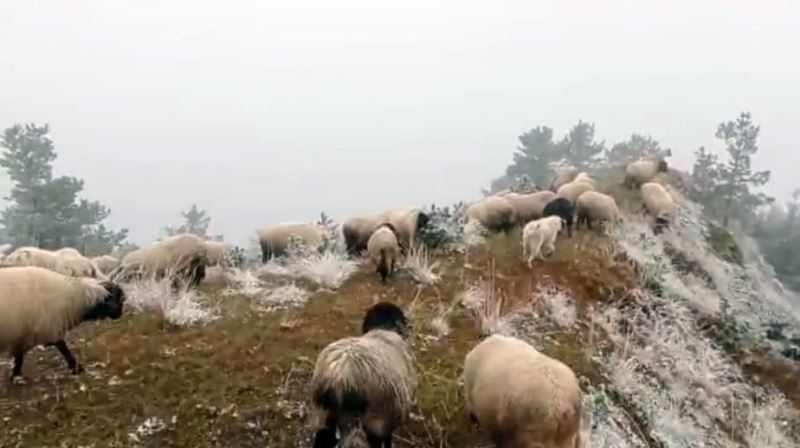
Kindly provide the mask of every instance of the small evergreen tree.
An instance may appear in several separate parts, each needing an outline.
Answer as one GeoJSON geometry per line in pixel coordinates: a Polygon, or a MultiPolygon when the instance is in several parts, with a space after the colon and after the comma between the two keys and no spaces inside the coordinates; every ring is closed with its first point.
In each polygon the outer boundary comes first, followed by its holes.
{"type": "MultiPolygon", "coordinates": [[[[6,237],[16,246],[34,246],[50,249],[65,247],[82,248],[85,236],[96,234],[100,224],[110,214],[110,210],[97,202],[78,198],[78,194],[83,190],[83,180],[65,176],[53,178],[52,163],[57,157],[53,143],[49,136],[49,126],[28,125],[14,125],[4,131],[0,144],[5,150],[0,158],[0,166],[6,169],[13,183],[8,205],[0,215],[6,237]]],[[[127,233],[124,229],[118,233],[110,232],[104,228],[103,235],[115,241],[122,241],[127,233]]]]}
{"type": "Polygon", "coordinates": [[[559,158],[559,149],[553,140],[553,129],[542,125],[524,133],[518,137],[519,145],[513,156],[513,163],[508,167],[506,175],[510,180],[508,188],[515,183],[515,179],[526,176],[529,181],[537,185],[544,185],[548,180],[551,173],[551,167],[559,158]]]}
{"type": "Polygon", "coordinates": [[[164,232],[169,236],[188,233],[202,238],[211,239],[215,239],[222,240],[222,235],[215,238],[211,238],[208,234],[208,229],[211,219],[205,210],[199,209],[196,204],[192,204],[188,210],[180,213],[184,221],[184,223],[177,227],[167,226],[164,232]]]}
{"type": "Polygon", "coordinates": [[[569,164],[583,171],[588,170],[597,166],[599,162],[598,158],[601,156],[605,149],[603,142],[595,142],[594,138],[595,134],[595,125],[584,122],[580,120],[570,131],[566,137],[559,143],[560,153],[569,164]]]}

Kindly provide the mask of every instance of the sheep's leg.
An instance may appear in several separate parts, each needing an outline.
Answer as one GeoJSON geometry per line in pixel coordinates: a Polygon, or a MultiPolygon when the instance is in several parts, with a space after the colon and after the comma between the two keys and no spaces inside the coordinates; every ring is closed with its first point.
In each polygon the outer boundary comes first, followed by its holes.
{"type": "Polygon", "coordinates": [[[11,375],[12,382],[16,378],[22,376],[22,369],[24,361],[24,357],[25,353],[23,350],[15,350],[13,354],[14,362],[12,372],[12,377],[11,375]]]}
{"type": "Polygon", "coordinates": [[[84,371],[83,367],[78,363],[68,347],[64,340],[60,340],[50,345],[55,347],[59,352],[65,360],[67,364],[70,371],[74,374],[78,374],[84,371]]]}
{"type": "Polygon", "coordinates": [[[385,438],[384,443],[384,448],[392,448],[392,435],[390,434],[385,438]]]}
{"type": "Polygon", "coordinates": [[[384,444],[384,440],[383,440],[379,437],[369,433],[366,434],[368,444],[370,448],[381,448],[384,444]]]}

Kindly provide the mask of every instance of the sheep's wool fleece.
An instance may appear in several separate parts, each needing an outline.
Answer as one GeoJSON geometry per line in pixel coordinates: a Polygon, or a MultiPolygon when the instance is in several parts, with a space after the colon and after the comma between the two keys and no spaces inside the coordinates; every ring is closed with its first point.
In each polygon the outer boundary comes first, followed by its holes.
{"type": "Polygon", "coordinates": [[[92,261],[73,249],[67,248],[56,251],[52,251],[41,249],[34,247],[23,247],[16,250],[3,260],[3,266],[12,267],[35,266],[51,270],[66,275],[76,277],[98,277],[99,271],[92,261]]]}
{"type": "Polygon", "coordinates": [[[577,437],[579,431],[582,397],[578,382],[572,370],[566,365],[539,352],[529,344],[519,339],[507,336],[493,335],[476,346],[466,355],[464,375],[467,406],[487,433],[504,435],[510,441],[517,441],[519,447],[534,446],[569,446],[564,443],[577,437]],[[529,441],[531,445],[524,445],[521,441],[529,441]]]}
{"type": "Polygon", "coordinates": [[[259,240],[262,247],[266,246],[270,246],[275,255],[283,255],[288,248],[289,244],[291,238],[297,238],[306,246],[310,249],[316,250],[325,244],[325,230],[316,225],[308,223],[282,223],[264,227],[258,231],[259,240]]]}
{"type": "Polygon", "coordinates": [[[195,235],[184,234],[171,237],[130,253],[124,257],[121,263],[124,273],[137,273],[145,275],[161,275],[180,272],[190,267],[193,261],[206,257],[206,248],[203,240],[195,235]]]}
{"type": "Polygon", "coordinates": [[[492,196],[471,204],[466,211],[467,222],[476,221],[484,227],[488,229],[496,229],[513,223],[515,219],[514,209],[510,202],[503,197],[492,196]]]}
{"type": "Polygon", "coordinates": [[[577,181],[579,182],[571,182],[562,186],[558,189],[557,196],[560,198],[564,198],[570,201],[570,203],[574,205],[576,201],[579,196],[587,191],[595,190],[594,186],[590,183],[577,181]]]}
{"type": "Polygon", "coordinates": [[[205,243],[208,261],[210,265],[217,265],[222,264],[228,254],[230,250],[229,246],[223,242],[213,241],[205,241],[205,243]]]}
{"type": "MultiPolygon", "coordinates": [[[[338,402],[342,403],[343,395],[346,391],[356,392],[361,396],[366,398],[368,402],[364,423],[374,434],[385,434],[394,428],[385,427],[392,422],[400,423],[409,411],[417,385],[417,376],[411,352],[406,342],[397,333],[381,330],[373,330],[361,336],[345,338],[334,342],[321,351],[317,359],[312,379],[312,391],[333,390],[338,394],[338,402]]],[[[321,409],[316,410],[324,415],[325,411],[321,409]]]]}
{"type": "Polygon", "coordinates": [[[72,278],[40,267],[15,267],[0,270],[0,352],[5,352],[17,348],[29,348],[33,346],[57,341],[63,338],[66,332],[78,323],[86,311],[106,297],[107,291],[97,280],[86,278],[72,278]]]}
{"type": "Polygon", "coordinates": [[[587,191],[578,198],[576,206],[576,211],[579,215],[584,214],[594,220],[603,220],[612,221],[618,219],[620,215],[619,210],[613,197],[605,194],[594,191],[587,191]]]}
{"type": "Polygon", "coordinates": [[[384,213],[379,216],[393,225],[397,233],[398,243],[407,246],[415,242],[418,218],[421,210],[417,208],[409,208],[409,209],[397,211],[392,211],[384,213]]]}
{"type": "Polygon", "coordinates": [[[672,197],[662,185],[653,182],[643,184],[640,190],[643,201],[648,212],[657,218],[666,219],[671,219],[674,217],[676,206],[672,197]]]}
{"type": "Polygon", "coordinates": [[[377,265],[380,262],[382,249],[386,251],[387,261],[391,261],[399,256],[400,250],[398,241],[394,233],[388,227],[381,227],[373,233],[368,242],[367,249],[370,260],[377,265]]]}
{"type": "Polygon", "coordinates": [[[626,177],[635,181],[641,184],[649,182],[655,178],[659,173],[658,169],[660,160],[641,160],[630,163],[626,168],[626,177]]]}
{"type": "Polygon", "coordinates": [[[557,170],[551,183],[551,189],[556,192],[560,187],[568,183],[573,181],[575,177],[579,174],[579,169],[574,167],[565,167],[557,170]]]}
{"type": "Polygon", "coordinates": [[[119,260],[116,258],[109,255],[103,255],[105,256],[96,257],[91,260],[95,265],[101,271],[105,274],[108,274],[119,265],[119,260]]]}
{"type": "Polygon", "coordinates": [[[556,198],[556,194],[550,191],[542,191],[534,193],[526,194],[510,193],[503,196],[513,207],[516,215],[517,222],[523,224],[542,217],[544,209],[548,202],[556,198]]]}

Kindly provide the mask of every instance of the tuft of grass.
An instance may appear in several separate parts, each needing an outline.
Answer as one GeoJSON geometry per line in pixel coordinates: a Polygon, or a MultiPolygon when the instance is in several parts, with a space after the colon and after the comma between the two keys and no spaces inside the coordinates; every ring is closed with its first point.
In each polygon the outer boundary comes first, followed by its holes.
{"type": "Polygon", "coordinates": [[[139,281],[126,285],[125,289],[127,297],[126,306],[138,311],[157,311],[166,323],[178,326],[184,326],[203,325],[209,323],[217,317],[213,311],[201,303],[199,292],[185,284],[179,284],[177,288],[173,287],[175,282],[167,278],[156,280],[151,278],[139,281]]]}
{"type": "Polygon", "coordinates": [[[336,251],[327,251],[322,253],[305,253],[301,256],[293,256],[271,260],[259,269],[259,274],[307,280],[317,286],[330,289],[337,289],[359,269],[359,261],[349,259],[345,253],[336,251]]]}
{"type": "Polygon", "coordinates": [[[439,263],[432,260],[426,248],[421,245],[413,245],[403,263],[403,268],[407,270],[413,279],[418,283],[425,285],[433,285],[440,281],[441,277],[437,272],[439,267],[439,263]]]}

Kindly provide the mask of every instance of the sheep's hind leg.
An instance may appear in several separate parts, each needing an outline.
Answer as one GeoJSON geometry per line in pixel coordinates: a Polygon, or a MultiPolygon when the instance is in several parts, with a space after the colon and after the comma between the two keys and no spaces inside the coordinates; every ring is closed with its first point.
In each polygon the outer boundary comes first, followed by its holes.
{"type": "Polygon", "coordinates": [[[11,379],[13,383],[17,378],[22,377],[22,370],[24,359],[25,352],[21,350],[15,350],[13,353],[14,362],[12,372],[11,379]]]}
{"type": "MultiPolygon", "coordinates": [[[[379,437],[369,433],[366,434],[368,444],[370,448],[382,448],[384,445],[384,440],[379,437]]],[[[388,445],[391,446],[391,440],[388,445]]],[[[391,436],[389,436],[389,441],[391,438],[391,436]]]]}
{"type": "Polygon", "coordinates": [[[84,369],[77,361],[66,344],[65,340],[60,340],[50,345],[55,347],[59,352],[65,360],[71,373],[76,374],[82,373],[84,369]]]}

